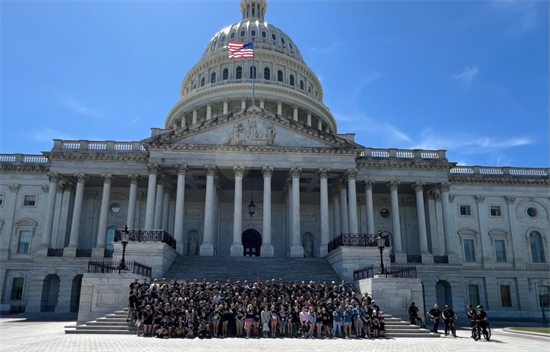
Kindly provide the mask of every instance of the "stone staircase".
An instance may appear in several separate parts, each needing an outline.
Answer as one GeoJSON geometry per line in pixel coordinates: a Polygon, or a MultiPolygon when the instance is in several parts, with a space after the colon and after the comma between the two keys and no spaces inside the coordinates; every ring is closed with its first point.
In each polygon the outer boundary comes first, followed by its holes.
{"type": "Polygon", "coordinates": [[[112,314],[109,314],[94,321],[91,321],[84,324],[65,326],[65,333],[70,334],[136,334],[136,328],[134,324],[126,322],[127,309],[116,311],[112,314]]]}
{"type": "Polygon", "coordinates": [[[439,334],[430,334],[430,331],[427,329],[423,329],[416,325],[411,325],[408,321],[404,321],[399,318],[389,315],[385,315],[385,329],[386,331],[385,336],[388,338],[401,338],[405,337],[410,338],[424,338],[439,337],[439,334]]]}
{"type": "Polygon", "coordinates": [[[311,281],[331,283],[333,281],[340,282],[340,278],[326,259],[322,258],[282,258],[248,257],[211,257],[189,256],[178,256],[164,276],[168,280],[175,278],[179,280],[190,279],[206,280],[212,282],[216,280],[223,282],[229,279],[233,282],[237,280],[244,281],[244,280],[255,281],[260,277],[263,281],[267,280],[283,278],[284,282],[293,281],[311,281]]]}

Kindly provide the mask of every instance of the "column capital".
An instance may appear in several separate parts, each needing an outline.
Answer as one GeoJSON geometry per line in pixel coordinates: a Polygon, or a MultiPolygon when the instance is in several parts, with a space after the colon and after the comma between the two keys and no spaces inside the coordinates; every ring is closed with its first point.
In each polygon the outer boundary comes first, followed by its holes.
{"type": "Polygon", "coordinates": [[[516,198],[517,197],[511,196],[505,196],[505,199],[508,204],[513,204],[515,202],[516,198]]]}
{"type": "Polygon", "coordinates": [[[130,183],[133,184],[137,184],[140,178],[140,176],[136,174],[130,174],[132,175],[128,175],[129,180],[130,178],[130,183]]]}
{"type": "Polygon", "coordinates": [[[345,175],[346,179],[349,180],[354,180],[356,179],[358,174],[358,170],[356,169],[347,169],[344,175],[345,175]]]}
{"type": "Polygon", "coordinates": [[[157,185],[162,185],[164,186],[166,182],[166,178],[164,174],[160,174],[160,172],[157,176],[157,185]]]}
{"type": "Polygon", "coordinates": [[[452,202],[454,201],[455,195],[453,194],[449,194],[449,202],[453,203],[452,202]]]}
{"type": "Polygon", "coordinates": [[[186,176],[186,175],[188,171],[188,167],[187,165],[179,164],[177,165],[176,166],[176,170],[178,175],[181,175],[186,176]]]}
{"type": "Polygon", "coordinates": [[[244,166],[234,166],[233,168],[235,175],[235,177],[241,177],[241,179],[244,175],[245,170],[244,166]]]}
{"type": "Polygon", "coordinates": [[[428,191],[427,194],[427,198],[430,200],[435,200],[436,198],[436,193],[438,193],[438,192],[431,190],[433,191],[428,191]]]}
{"type": "Polygon", "coordinates": [[[345,189],[346,189],[347,183],[347,181],[343,179],[339,179],[338,182],[338,190],[345,189]]]}
{"type": "Polygon", "coordinates": [[[302,172],[302,168],[299,168],[295,167],[290,170],[290,174],[292,178],[300,178],[302,172]]]}
{"type": "Polygon", "coordinates": [[[50,182],[51,183],[56,183],[60,181],[62,179],[60,175],[57,173],[48,172],[47,175],[50,182]]]}
{"type": "Polygon", "coordinates": [[[375,183],[375,181],[367,180],[365,180],[364,183],[365,189],[368,190],[372,190],[375,183]]]}
{"type": "Polygon", "coordinates": [[[274,170],[274,168],[270,166],[268,167],[262,167],[262,174],[264,178],[272,178],[274,170]]]}
{"type": "Polygon", "coordinates": [[[448,182],[444,182],[439,185],[439,188],[441,192],[448,192],[450,189],[451,185],[452,184],[448,182]]]}
{"type": "Polygon", "coordinates": [[[69,190],[71,185],[69,182],[65,181],[59,181],[58,184],[58,188],[59,192],[63,193],[65,190],[69,190]]]}
{"type": "Polygon", "coordinates": [[[86,182],[89,178],[86,174],[82,173],[75,173],[74,176],[77,180],[77,183],[85,184],[86,182]]]}
{"type": "Polygon", "coordinates": [[[206,175],[209,176],[215,176],[217,171],[216,166],[212,165],[206,165],[205,167],[206,175]]]}
{"type": "Polygon", "coordinates": [[[158,175],[160,172],[160,168],[158,164],[147,164],[147,167],[149,175],[158,175]]]}
{"type": "Polygon", "coordinates": [[[475,195],[474,197],[477,203],[483,203],[485,199],[485,196],[481,195],[475,195]]]}
{"type": "Polygon", "coordinates": [[[389,181],[386,186],[392,191],[397,191],[399,187],[400,183],[400,181],[389,181]]]}
{"type": "Polygon", "coordinates": [[[318,174],[319,178],[322,179],[328,179],[328,178],[330,174],[330,169],[328,169],[320,168],[317,174],[318,174]]]}
{"type": "MultiPolygon", "coordinates": [[[[41,188],[44,193],[48,193],[50,188],[50,186],[48,185],[42,185],[42,187],[41,188]]],[[[19,188],[19,185],[17,185],[17,188],[19,188]]],[[[11,184],[10,186],[10,191],[11,189],[11,184]]]]}
{"type": "Polygon", "coordinates": [[[9,190],[12,192],[17,192],[19,190],[20,186],[19,184],[13,184],[9,185],[9,190]]]}
{"type": "Polygon", "coordinates": [[[168,194],[172,193],[172,187],[169,183],[165,183],[164,186],[164,191],[165,195],[168,194]]]}
{"type": "Polygon", "coordinates": [[[423,190],[426,184],[425,182],[417,182],[411,185],[411,186],[415,192],[423,192],[423,190]]]}
{"type": "Polygon", "coordinates": [[[115,179],[113,175],[111,174],[102,174],[101,177],[103,178],[104,184],[111,184],[111,182],[115,179]]]}

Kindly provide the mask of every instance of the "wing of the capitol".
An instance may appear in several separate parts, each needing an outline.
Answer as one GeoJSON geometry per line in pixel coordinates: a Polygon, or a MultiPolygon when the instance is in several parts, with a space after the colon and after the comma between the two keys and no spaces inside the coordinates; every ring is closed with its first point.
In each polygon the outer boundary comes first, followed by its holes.
{"type": "Polygon", "coordinates": [[[90,320],[127,306],[128,286],[136,278],[223,279],[345,280],[374,295],[387,312],[404,316],[411,299],[420,302],[425,311],[435,303],[452,305],[456,313],[463,315],[467,304],[483,304],[491,317],[541,318],[542,310],[548,310],[549,295],[550,225],[549,169],[483,166],[460,166],[447,158],[445,150],[412,150],[366,147],[355,142],[355,134],[339,131],[335,118],[323,101],[323,88],[317,75],[308,67],[296,43],[280,29],[265,21],[266,0],[241,0],[242,21],[222,29],[211,39],[198,63],[183,77],[179,99],[168,112],[162,127],[153,128],[149,139],[130,141],[54,140],[51,150],[34,155],[0,154],[0,265],[1,311],[5,313],[30,312],[79,312],[78,321],[90,320]],[[254,58],[228,59],[229,42],[254,42],[254,58]],[[255,86],[254,102],[251,93],[253,77],[255,86]]]}

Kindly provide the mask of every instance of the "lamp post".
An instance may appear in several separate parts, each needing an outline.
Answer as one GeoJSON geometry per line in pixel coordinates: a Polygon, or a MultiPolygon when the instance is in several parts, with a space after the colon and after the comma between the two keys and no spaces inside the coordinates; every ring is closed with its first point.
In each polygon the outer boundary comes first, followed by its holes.
{"type": "Polygon", "coordinates": [[[382,235],[382,231],[379,230],[376,239],[377,245],[380,252],[380,270],[379,275],[388,275],[387,271],[384,266],[383,259],[383,253],[385,246],[385,239],[382,235]]]}
{"type": "Polygon", "coordinates": [[[119,275],[121,271],[122,270],[126,270],[125,259],[125,253],[126,247],[129,241],[129,235],[128,226],[126,225],[124,229],[121,232],[121,243],[123,248],[122,257],[119,267],[119,275]]]}

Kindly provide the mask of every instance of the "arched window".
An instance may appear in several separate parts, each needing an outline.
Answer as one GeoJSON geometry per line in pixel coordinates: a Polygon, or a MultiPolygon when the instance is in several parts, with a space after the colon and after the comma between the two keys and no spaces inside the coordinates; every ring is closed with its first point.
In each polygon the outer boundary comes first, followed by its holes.
{"type": "Polygon", "coordinates": [[[244,37],[246,33],[245,30],[241,30],[240,35],[242,37],[244,37]]]}
{"type": "Polygon", "coordinates": [[[300,89],[303,90],[304,90],[304,84],[303,80],[300,80],[300,89]]]}
{"type": "Polygon", "coordinates": [[[277,79],[279,82],[283,82],[283,72],[280,70],[278,70],[277,75],[277,79]]]}
{"type": "Polygon", "coordinates": [[[543,241],[542,236],[539,232],[535,231],[534,231],[530,233],[530,242],[532,261],[534,263],[545,263],[546,261],[544,249],[544,245],[543,241]]]}
{"type": "Polygon", "coordinates": [[[267,32],[266,31],[262,31],[262,38],[266,38],[267,36],[267,32]]]}
{"type": "Polygon", "coordinates": [[[236,79],[242,79],[242,67],[240,66],[239,65],[236,69],[236,79]]]}
{"type": "Polygon", "coordinates": [[[251,37],[255,37],[256,35],[256,31],[255,30],[251,30],[251,37]]]}
{"type": "Polygon", "coordinates": [[[264,79],[266,80],[270,80],[270,69],[269,67],[265,67],[264,70],[264,79]]]}
{"type": "Polygon", "coordinates": [[[211,77],[211,82],[213,85],[216,81],[216,72],[212,72],[211,77]]]}
{"type": "Polygon", "coordinates": [[[228,70],[226,67],[223,71],[222,78],[223,80],[227,80],[228,78],[228,70]]]}
{"type": "Polygon", "coordinates": [[[275,33],[272,33],[272,40],[276,41],[277,39],[277,37],[275,33]]]}
{"type": "Polygon", "coordinates": [[[291,73],[289,80],[290,85],[293,86],[295,85],[294,78],[294,77],[291,73]]]}
{"type": "Polygon", "coordinates": [[[114,242],[116,226],[110,226],[109,228],[108,226],[107,232],[105,248],[110,250],[114,249],[113,242],[114,242]]]}
{"type": "Polygon", "coordinates": [[[201,87],[205,85],[205,77],[202,77],[201,82],[201,87]]]}
{"type": "Polygon", "coordinates": [[[256,68],[255,66],[251,66],[250,69],[250,77],[251,79],[255,79],[256,77],[256,68]]]}

